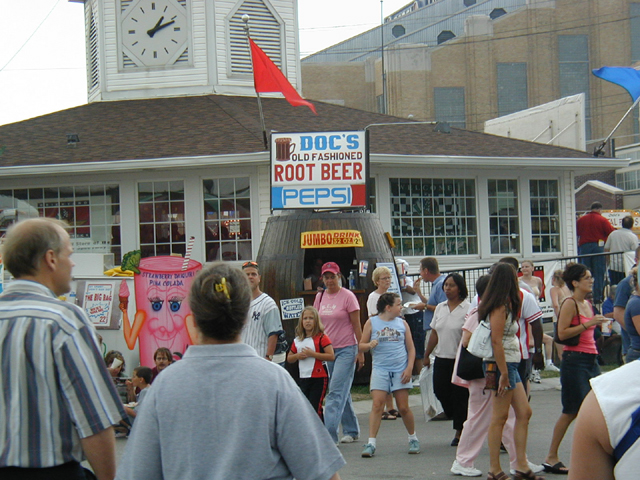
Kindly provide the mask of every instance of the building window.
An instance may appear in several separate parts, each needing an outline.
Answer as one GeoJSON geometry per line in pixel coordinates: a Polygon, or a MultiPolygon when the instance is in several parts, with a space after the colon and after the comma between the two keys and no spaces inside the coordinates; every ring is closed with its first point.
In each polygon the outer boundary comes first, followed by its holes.
{"type": "Polygon", "coordinates": [[[465,107],[465,100],[464,87],[435,87],[434,92],[435,122],[448,122],[452,127],[462,128],[466,128],[465,107]]]}
{"type": "Polygon", "coordinates": [[[405,35],[406,31],[404,26],[397,24],[399,25],[394,25],[392,29],[392,35],[396,38],[400,37],[404,35],[405,35]]]}
{"type": "Polygon", "coordinates": [[[527,63],[497,63],[497,80],[498,112],[499,116],[506,115],[523,110],[528,109],[527,78],[527,63]]]}
{"type": "Polygon", "coordinates": [[[631,46],[631,64],[640,61],[640,3],[629,3],[630,13],[630,24],[631,46]]]}
{"type": "Polygon", "coordinates": [[[638,178],[640,174],[640,170],[633,170],[625,172],[616,175],[616,186],[621,189],[625,191],[636,190],[640,188],[640,178],[638,178]]]}
{"type": "Polygon", "coordinates": [[[492,20],[494,20],[506,14],[506,11],[502,8],[496,8],[491,11],[490,15],[489,15],[492,20]]]}
{"type": "Polygon", "coordinates": [[[250,199],[250,177],[239,177],[237,178],[227,178],[203,180],[206,260],[211,261],[222,260],[226,261],[249,260],[253,257],[251,245],[252,237],[250,199]]]}
{"type": "Polygon", "coordinates": [[[558,180],[530,180],[530,201],[531,217],[532,239],[532,250],[534,253],[557,252],[561,250],[559,207],[558,180]]]}
{"type": "Polygon", "coordinates": [[[453,32],[446,30],[440,33],[437,37],[437,44],[439,45],[447,41],[456,37],[456,36],[453,32]]]}
{"type": "Polygon", "coordinates": [[[560,94],[560,98],[580,93],[584,93],[585,97],[585,126],[587,139],[591,139],[591,120],[589,86],[589,78],[591,74],[589,64],[588,35],[558,35],[559,80],[560,94]]]}
{"type": "Polygon", "coordinates": [[[489,209],[491,254],[507,254],[520,252],[519,220],[517,180],[488,180],[488,195],[489,209]]]}
{"type": "Polygon", "coordinates": [[[464,5],[467,7],[471,6],[476,4],[476,0],[463,0],[464,5]]]}
{"type": "Polygon", "coordinates": [[[471,179],[426,179],[390,178],[392,235],[399,255],[413,256],[436,255],[466,255],[478,253],[476,218],[476,204],[475,181],[471,179]]]}
{"type": "Polygon", "coordinates": [[[174,254],[185,255],[186,251],[186,239],[184,189],[184,181],[162,181],[158,182],[142,182],[138,186],[139,220],[140,246],[143,257],[174,254]]]}
{"type": "Polygon", "coordinates": [[[228,23],[230,46],[231,74],[252,74],[252,68],[249,47],[242,16],[246,14],[251,18],[249,23],[251,36],[254,41],[284,73],[282,57],[282,37],[281,26],[271,11],[262,0],[246,0],[229,18],[228,23]]]}
{"type": "Polygon", "coordinates": [[[375,177],[370,177],[370,181],[369,185],[370,191],[369,198],[369,202],[370,212],[373,213],[377,213],[376,187],[376,181],[375,177]]]}
{"type": "Polygon", "coordinates": [[[9,226],[19,220],[41,217],[54,218],[64,221],[69,225],[68,231],[74,251],[78,253],[113,253],[115,263],[121,262],[120,208],[119,185],[93,185],[91,186],[77,187],[69,186],[4,190],[0,190],[0,234],[4,234],[9,226]]]}

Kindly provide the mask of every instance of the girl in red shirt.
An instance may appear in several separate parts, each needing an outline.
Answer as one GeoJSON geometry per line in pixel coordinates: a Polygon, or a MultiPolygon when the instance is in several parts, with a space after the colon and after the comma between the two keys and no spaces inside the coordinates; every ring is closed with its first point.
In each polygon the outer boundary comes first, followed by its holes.
{"type": "Polygon", "coordinates": [[[334,351],[330,340],[324,332],[324,329],[317,310],[311,306],[306,306],[302,312],[296,330],[296,336],[287,358],[289,363],[299,362],[299,385],[303,393],[309,400],[312,406],[323,421],[323,412],[322,405],[328,385],[328,374],[324,362],[335,360],[334,351]]]}

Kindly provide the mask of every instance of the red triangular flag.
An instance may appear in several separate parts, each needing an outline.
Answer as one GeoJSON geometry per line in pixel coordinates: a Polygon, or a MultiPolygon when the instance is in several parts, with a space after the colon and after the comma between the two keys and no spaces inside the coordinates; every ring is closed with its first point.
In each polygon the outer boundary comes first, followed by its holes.
{"type": "Polygon", "coordinates": [[[251,48],[255,89],[257,93],[279,92],[283,94],[286,100],[293,106],[307,106],[317,115],[316,109],[313,104],[303,99],[279,69],[260,47],[250,38],[249,40],[251,48]]]}

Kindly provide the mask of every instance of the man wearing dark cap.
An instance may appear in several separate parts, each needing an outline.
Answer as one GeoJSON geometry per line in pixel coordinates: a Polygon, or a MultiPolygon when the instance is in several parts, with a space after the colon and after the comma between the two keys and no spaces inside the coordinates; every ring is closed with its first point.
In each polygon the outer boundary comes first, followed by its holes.
{"type": "MultiPolygon", "coordinates": [[[[608,220],[601,215],[602,204],[598,202],[594,202],[591,206],[591,210],[577,220],[578,254],[582,256],[591,254],[604,253],[604,246],[608,237],[615,229],[608,220]]],[[[587,266],[591,272],[594,279],[593,294],[593,299],[594,303],[601,303],[606,265],[606,261],[604,256],[586,256],[580,258],[580,262],[587,266]]]]}

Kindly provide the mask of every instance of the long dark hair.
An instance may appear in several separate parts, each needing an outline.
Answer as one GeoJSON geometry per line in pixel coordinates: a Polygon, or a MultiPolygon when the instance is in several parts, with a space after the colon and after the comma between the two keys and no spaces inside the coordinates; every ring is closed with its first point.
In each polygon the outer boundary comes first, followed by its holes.
{"type": "Polygon", "coordinates": [[[494,269],[479,306],[478,311],[478,319],[485,319],[494,310],[502,306],[506,306],[508,313],[512,313],[514,321],[517,314],[520,310],[521,304],[520,293],[516,271],[510,264],[504,263],[499,263],[494,269]]]}

